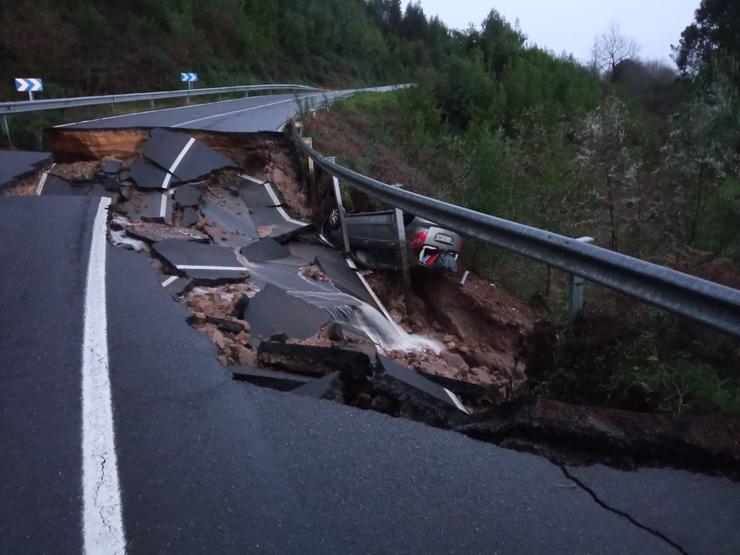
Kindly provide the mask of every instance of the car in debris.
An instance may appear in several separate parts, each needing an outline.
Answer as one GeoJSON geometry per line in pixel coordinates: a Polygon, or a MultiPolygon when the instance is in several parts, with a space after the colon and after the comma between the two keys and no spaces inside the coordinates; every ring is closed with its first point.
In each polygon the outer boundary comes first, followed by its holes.
{"type": "MultiPolygon", "coordinates": [[[[400,267],[398,243],[399,244],[395,210],[347,214],[345,218],[351,258],[360,266],[368,269],[395,270],[400,267]]],[[[433,222],[404,212],[403,216],[410,267],[430,270],[455,272],[463,242],[459,234],[443,228],[433,222]]],[[[341,249],[343,245],[341,226],[338,210],[334,209],[323,226],[323,236],[335,247],[341,249]]]]}

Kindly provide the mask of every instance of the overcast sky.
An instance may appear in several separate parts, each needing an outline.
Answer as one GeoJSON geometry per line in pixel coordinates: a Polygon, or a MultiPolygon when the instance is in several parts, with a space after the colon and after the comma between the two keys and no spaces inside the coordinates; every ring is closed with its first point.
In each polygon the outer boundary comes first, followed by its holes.
{"type": "Polygon", "coordinates": [[[564,51],[583,61],[588,61],[595,35],[605,29],[613,19],[621,25],[622,33],[633,38],[640,47],[640,56],[645,59],[658,59],[670,62],[670,44],[678,44],[682,30],[693,21],[693,15],[701,0],[454,0],[419,0],[428,17],[437,15],[451,28],[466,29],[470,22],[478,27],[493,7],[513,24],[518,17],[522,31],[527,35],[530,42],[549,49],[558,54],[564,51]]]}

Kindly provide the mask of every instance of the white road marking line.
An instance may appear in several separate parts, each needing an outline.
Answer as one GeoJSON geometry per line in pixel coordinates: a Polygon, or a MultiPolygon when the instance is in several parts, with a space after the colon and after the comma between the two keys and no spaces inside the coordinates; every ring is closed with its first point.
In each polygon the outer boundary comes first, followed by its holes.
{"type": "MultiPolygon", "coordinates": [[[[274,106],[291,102],[296,102],[296,98],[291,98],[289,99],[275,102],[261,105],[212,115],[183,122],[170,126],[171,127],[176,128],[206,120],[235,114],[274,106]]],[[[322,94],[309,95],[298,97],[302,100],[313,98],[324,95],[322,94]]]]}
{"type": "Polygon", "coordinates": [[[89,554],[125,554],[126,544],[123,526],[121,500],[115,445],[108,352],[106,289],[107,208],[110,204],[110,199],[103,197],[100,201],[93,226],[86,282],[82,350],[82,473],[83,495],[83,552],[89,554]]]}
{"type": "Polygon", "coordinates": [[[162,288],[166,287],[178,279],[179,279],[179,276],[170,276],[170,277],[161,283],[162,288]]]}
{"type": "Polygon", "coordinates": [[[235,102],[244,100],[244,98],[239,98],[235,99],[229,99],[218,101],[189,105],[167,108],[162,108],[126,114],[96,118],[57,125],[53,127],[65,127],[99,121],[128,117],[137,115],[171,111],[189,108],[198,108],[203,106],[223,103],[228,102],[235,102]]]}
{"type": "MultiPolygon", "coordinates": [[[[377,296],[363,275],[359,271],[355,270],[357,275],[367,290],[382,313],[390,323],[397,327],[399,327],[392,318],[383,304],[377,296]]],[[[353,267],[354,263],[350,259],[346,259],[348,266],[353,267]]]]}
{"type": "Polygon", "coordinates": [[[48,176],[53,169],[57,163],[53,163],[48,170],[43,173],[40,179],[36,189],[36,195],[41,197],[48,176]]]}
{"type": "Polygon", "coordinates": [[[455,405],[459,410],[466,414],[471,414],[465,407],[457,396],[448,389],[443,387],[443,389],[455,405]]]}
{"type": "Polygon", "coordinates": [[[162,193],[162,197],[160,203],[160,209],[159,216],[164,219],[166,215],[168,189],[173,175],[176,170],[192,146],[195,142],[195,138],[191,137],[172,164],[169,169],[167,174],[164,179],[161,188],[166,190],[162,193]]]}
{"type": "Polygon", "coordinates": [[[247,268],[242,266],[240,267],[216,266],[209,266],[187,265],[177,265],[176,268],[180,270],[188,270],[221,271],[236,271],[243,272],[247,270],[247,268]]]}
{"type": "Polygon", "coordinates": [[[261,180],[245,174],[241,174],[239,177],[259,185],[263,185],[265,188],[279,214],[288,222],[302,227],[308,225],[307,223],[302,221],[291,218],[280,205],[282,204],[268,181],[261,180]]]}

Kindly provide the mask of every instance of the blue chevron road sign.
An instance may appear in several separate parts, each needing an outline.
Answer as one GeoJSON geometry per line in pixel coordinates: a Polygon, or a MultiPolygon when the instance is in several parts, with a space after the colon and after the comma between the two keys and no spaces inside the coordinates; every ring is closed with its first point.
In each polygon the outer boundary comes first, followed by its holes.
{"type": "Polygon", "coordinates": [[[38,92],[43,91],[43,83],[42,79],[36,78],[15,78],[16,91],[21,92],[38,92]]]}
{"type": "Polygon", "coordinates": [[[198,80],[198,75],[195,73],[181,73],[181,81],[184,82],[194,82],[198,80]]]}

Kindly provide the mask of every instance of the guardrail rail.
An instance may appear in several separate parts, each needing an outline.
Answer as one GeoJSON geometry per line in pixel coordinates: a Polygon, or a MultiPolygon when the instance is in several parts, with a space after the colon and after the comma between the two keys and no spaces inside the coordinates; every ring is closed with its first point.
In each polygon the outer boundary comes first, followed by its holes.
{"type": "Polygon", "coordinates": [[[293,139],[299,150],[321,169],[351,186],[386,204],[428,219],[469,237],[477,238],[625,294],[671,312],[695,320],[740,339],[740,291],[668,268],[599,247],[585,242],[468,209],[391,186],[353,171],[320,154],[303,140],[295,127],[292,133],[293,139]]]}
{"type": "Polygon", "coordinates": [[[0,102],[0,115],[5,116],[20,113],[58,109],[81,107],[95,105],[142,101],[148,101],[209,95],[238,93],[256,91],[318,91],[323,90],[309,86],[290,84],[258,84],[256,85],[248,85],[194,89],[188,89],[141,93],[128,93],[122,94],[35,100],[31,101],[26,100],[22,101],[0,102]]]}

